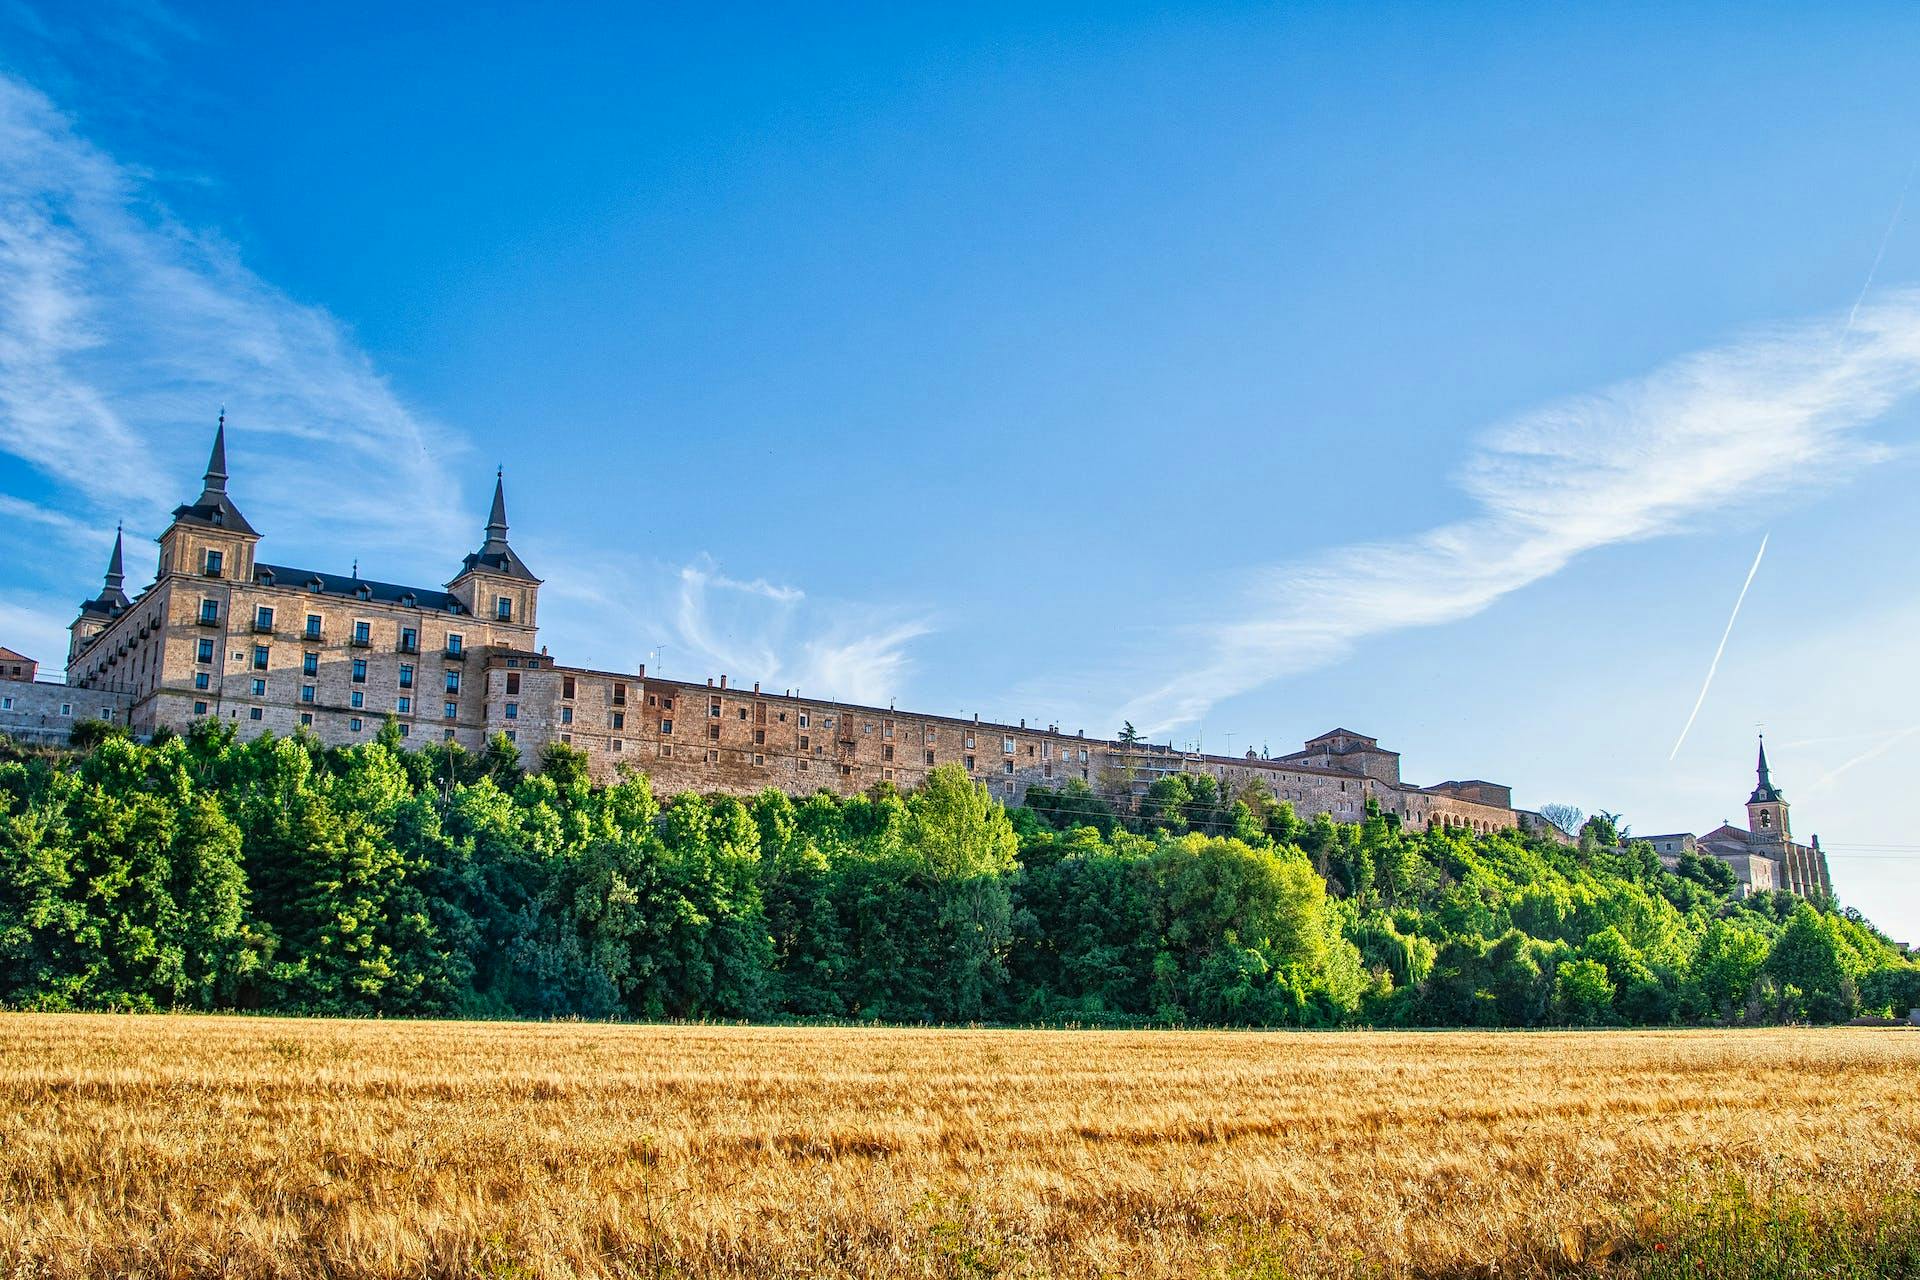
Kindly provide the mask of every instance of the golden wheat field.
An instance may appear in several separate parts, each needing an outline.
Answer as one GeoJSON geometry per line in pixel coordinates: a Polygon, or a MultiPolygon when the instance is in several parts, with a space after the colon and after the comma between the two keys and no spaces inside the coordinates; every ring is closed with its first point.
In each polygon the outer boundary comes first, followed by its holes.
{"type": "Polygon", "coordinates": [[[1920,1180],[1920,1035],[1896,1030],[1520,1034],[1302,1034],[722,1028],[307,1021],[208,1017],[0,1014],[0,1270],[16,1275],[279,1276],[1206,1276],[1308,1274],[1530,1274],[1607,1251],[1681,1194],[1728,1176],[1798,1190],[1838,1207],[1920,1180]]]}

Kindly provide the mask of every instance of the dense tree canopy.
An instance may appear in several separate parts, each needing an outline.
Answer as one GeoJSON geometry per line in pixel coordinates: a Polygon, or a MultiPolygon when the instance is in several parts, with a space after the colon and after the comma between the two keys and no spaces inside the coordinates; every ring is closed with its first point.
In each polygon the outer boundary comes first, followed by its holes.
{"type": "Polygon", "coordinates": [[[344,750],[303,738],[242,741],[216,728],[148,745],[93,732],[75,753],[0,752],[0,1004],[45,1008],[238,1008],[338,1014],[657,1018],[771,1018],[1267,1025],[1647,1025],[1838,1019],[1920,1003],[1920,968],[1854,913],[1776,893],[1737,901],[1724,864],[1687,857],[1669,872],[1643,843],[1612,847],[1616,815],[1597,815],[1574,847],[1513,833],[1409,832],[1375,810],[1357,825],[1300,817],[1261,789],[1229,794],[1210,776],[1157,778],[1134,813],[1075,781],[1009,813],[957,768],[940,768],[911,795],[883,785],[862,796],[655,796],[643,775],[595,787],[578,755],[558,747],[527,773],[504,738],[477,755],[438,746],[404,752],[396,735],[344,750]]]}

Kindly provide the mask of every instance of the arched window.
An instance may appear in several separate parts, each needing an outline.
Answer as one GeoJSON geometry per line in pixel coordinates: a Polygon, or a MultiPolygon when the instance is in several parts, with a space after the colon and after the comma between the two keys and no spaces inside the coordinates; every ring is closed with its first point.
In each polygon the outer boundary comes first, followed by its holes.
{"type": "Polygon", "coordinates": [[[1759,818],[1760,824],[1763,829],[1771,827],[1771,814],[1769,810],[1762,809],[1759,813],[1759,818]]]}

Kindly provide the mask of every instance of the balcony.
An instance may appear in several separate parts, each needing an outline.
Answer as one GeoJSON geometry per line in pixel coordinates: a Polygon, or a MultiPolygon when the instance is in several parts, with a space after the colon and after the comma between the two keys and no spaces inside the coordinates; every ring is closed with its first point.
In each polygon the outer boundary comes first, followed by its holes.
{"type": "Polygon", "coordinates": [[[420,653],[420,646],[417,640],[409,640],[402,638],[397,645],[397,652],[401,654],[416,655],[420,653]]]}
{"type": "Polygon", "coordinates": [[[221,620],[218,615],[208,615],[203,613],[197,617],[197,624],[203,627],[216,628],[221,625],[221,620]]]}
{"type": "Polygon", "coordinates": [[[273,635],[276,630],[275,624],[270,620],[264,620],[256,618],[252,625],[252,631],[257,634],[273,635]]]}
{"type": "Polygon", "coordinates": [[[317,628],[308,628],[302,632],[302,638],[308,641],[319,642],[323,640],[323,632],[317,628]]]}
{"type": "Polygon", "coordinates": [[[465,662],[467,656],[467,652],[464,648],[460,649],[453,649],[449,648],[443,652],[442,656],[445,660],[465,662]]]}
{"type": "Polygon", "coordinates": [[[349,641],[350,647],[361,648],[371,648],[371,641],[370,637],[356,635],[349,641]]]}

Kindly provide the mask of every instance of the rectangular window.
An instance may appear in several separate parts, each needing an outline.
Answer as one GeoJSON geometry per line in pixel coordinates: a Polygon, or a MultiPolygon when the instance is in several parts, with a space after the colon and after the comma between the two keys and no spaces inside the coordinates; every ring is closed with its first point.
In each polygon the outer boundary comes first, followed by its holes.
{"type": "Polygon", "coordinates": [[[370,645],[370,623],[362,620],[356,620],[353,625],[352,643],[356,646],[364,647],[370,645]]]}
{"type": "Polygon", "coordinates": [[[753,757],[753,763],[757,766],[764,766],[765,762],[765,758],[763,754],[755,754],[753,757]]]}
{"type": "Polygon", "coordinates": [[[214,660],[214,642],[210,639],[200,639],[197,646],[197,661],[208,664],[214,660]]]}
{"type": "Polygon", "coordinates": [[[203,597],[200,608],[200,621],[204,624],[218,624],[220,613],[218,600],[203,597]]]}
{"type": "Polygon", "coordinates": [[[518,716],[518,703],[509,701],[505,703],[505,718],[509,720],[517,720],[518,716]]]}
{"type": "Polygon", "coordinates": [[[661,744],[658,749],[659,756],[663,758],[671,758],[673,754],[673,748],[671,744],[661,744]]]}
{"type": "Polygon", "coordinates": [[[571,724],[573,720],[573,707],[564,705],[561,709],[561,724],[571,724]]]}
{"type": "Polygon", "coordinates": [[[1007,775],[1012,776],[1015,771],[1015,766],[1013,760],[1006,760],[1003,765],[1003,772],[1007,775]]]}
{"type": "Polygon", "coordinates": [[[397,714],[411,714],[411,697],[401,696],[397,698],[396,708],[397,714]]]}
{"type": "Polygon", "coordinates": [[[319,639],[322,634],[322,619],[320,615],[309,614],[306,618],[305,625],[305,637],[309,639],[319,639]]]}
{"type": "Polygon", "coordinates": [[[264,606],[257,606],[254,627],[256,631],[268,633],[272,632],[274,628],[274,608],[262,605],[264,606]]]}
{"type": "Polygon", "coordinates": [[[925,751],[925,763],[930,766],[935,763],[935,752],[930,749],[925,751]]]}
{"type": "Polygon", "coordinates": [[[204,701],[196,701],[193,705],[193,713],[198,716],[203,716],[207,714],[208,704],[204,701]]]}
{"type": "Polygon", "coordinates": [[[410,736],[410,725],[402,723],[397,726],[400,737],[406,737],[410,736]]]}
{"type": "Polygon", "coordinates": [[[1040,745],[1040,753],[1042,758],[1046,759],[1050,758],[1051,742],[1043,741],[1040,745]]]}
{"type": "Polygon", "coordinates": [[[661,702],[662,711],[671,712],[674,706],[672,697],[662,697],[661,702]]]}
{"type": "Polygon", "coordinates": [[[564,675],[562,683],[562,698],[571,700],[576,696],[576,684],[575,677],[564,675]]]}
{"type": "Polygon", "coordinates": [[[620,739],[613,739],[611,745],[613,752],[622,752],[624,749],[624,742],[620,739]]]}
{"type": "Polygon", "coordinates": [[[299,716],[299,723],[303,726],[311,726],[313,723],[313,712],[302,712],[299,716]]]}
{"type": "Polygon", "coordinates": [[[717,741],[720,735],[720,730],[718,725],[710,725],[708,732],[710,740],[717,741]]]}
{"type": "Polygon", "coordinates": [[[218,577],[223,574],[224,554],[222,550],[208,549],[204,551],[203,564],[205,576],[218,577]]]}
{"type": "Polygon", "coordinates": [[[764,730],[756,729],[754,735],[754,740],[756,745],[764,745],[766,736],[764,730]]]}
{"type": "Polygon", "coordinates": [[[883,738],[892,738],[894,733],[894,721],[883,721],[883,738]]]}
{"type": "Polygon", "coordinates": [[[627,685],[623,682],[615,682],[612,688],[611,700],[613,705],[623,706],[627,699],[627,685]]]}
{"type": "Polygon", "coordinates": [[[710,699],[709,710],[709,714],[710,718],[718,718],[721,714],[722,709],[720,701],[716,699],[710,699]]]}
{"type": "Polygon", "coordinates": [[[267,681],[262,678],[256,678],[252,680],[252,695],[258,697],[265,697],[267,690],[267,681]]]}
{"type": "Polygon", "coordinates": [[[800,734],[798,740],[799,750],[804,751],[809,750],[810,739],[810,735],[804,734],[800,734]]]}
{"type": "Polygon", "coordinates": [[[350,696],[350,705],[355,709],[360,709],[364,707],[364,691],[358,690],[352,690],[350,696]]]}
{"type": "Polygon", "coordinates": [[[267,646],[255,645],[252,651],[252,667],[257,670],[264,670],[268,668],[269,660],[269,650],[267,646]]]}
{"type": "Polygon", "coordinates": [[[368,675],[368,662],[364,659],[354,659],[352,663],[352,673],[351,678],[354,683],[365,683],[368,675]]]}
{"type": "Polygon", "coordinates": [[[1013,738],[1009,736],[1003,738],[1003,754],[1012,755],[1015,751],[1015,742],[1013,738]]]}
{"type": "Polygon", "coordinates": [[[400,651],[408,653],[417,653],[419,648],[419,637],[417,629],[409,627],[401,629],[400,651]]]}
{"type": "Polygon", "coordinates": [[[356,717],[349,720],[349,730],[356,733],[363,731],[363,721],[356,717]]]}
{"type": "Polygon", "coordinates": [[[401,664],[399,668],[398,681],[398,688],[409,689],[414,686],[414,667],[410,664],[401,664]]]}
{"type": "Polygon", "coordinates": [[[883,746],[883,761],[890,762],[894,759],[894,750],[892,744],[887,744],[883,746]]]}
{"type": "Polygon", "coordinates": [[[801,728],[805,728],[809,727],[810,719],[808,712],[803,711],[798,714],[797,725],[801,728]]]}
{"type": "Polygon", "coordinates": [[[62,703],[60,710],[61,717],[69,717],[72,715],[72,705],[69,703],[62,703]]]}
{"type": "Polygon", "coordinates": [[[195,689],[204,691],[210,689],[210,674],[203,671],[201,672],[196,672],[194,678],[194,685],[195,689]]]}
{"type": "Polygon", "coordinates": [[[464,653],[464,645],[463,636],[457,633],[450,633],[447,638],[446,652],[453,655],[458,655],[464,653]]]}
{"type": "Polygon", "coordinates": [[[249,708],[249,719],[253,721],[260,721],[263,717],[263,709],[257,706],[249,708]]]}
{"type": "Polygon", "coordinates": [[[671,735],[673,732],[673,722],[670,718],[660,720],[660,733],[663,735],[671,735]]]}
{"type": "Polygon", "coordinates": [[[966,734],[964,741],[964,745],[967,750],[972,750],[976,748],[975,736],[971,734],[966,734]]]}
{"type": "Polygon", "coordinates": [[[517,695],[520,691],[520,673],[516,671],[511,671],[506,674],[506,687],[505,692],[510,695],[517,695]]]}
{"type": "Polygon", "coordinates": [[[317,676],[319,655],[316,651],[303,651],[302,673],[308,677],[317,676]]]}
{"type": "Polygon", "coordinates": [[[316,696],[316,686],[310,684],[302,685],[300,696],[301,703],[311,704],[315,702],[316,696]]]}
{"type": "Polygon", "coordinates": [[[496,619],[502,621],[510,621],[512,617],[512,602],[509,597],[499,596],[496,600],[496,619]]]}
{"type": "Polygon", "coordinates": [[[610,720],[610,727],[615,730],[624,730],[624,712],[620,711],[611,713],[610,720]]]}
{"type": "Polygon", "coordinates": [[[460,673],[456,670],[448,670],[444,672],[445,680],[445,692],[456,695],[460,690],[460,673]]]}
{"type": "Polygon", "coordinates": [[[745,721],[748,717],[748,710],[744,705],[738,709],[738,716],[740,720],[745,721]]]}
{"type": "Polygon", "coordinates": [[[457,716],[457,703],[449,701],[444,704],[444,709],[443,714],[445,719],[455,719],[457,716]]]}
{"type": "Polygon", "coordinates": [[[1089,753],[1087,748],[1080,748],[1078,754],[1079,762],[1084,764],[1088,762],[1089,758],[1089,753]]]}

